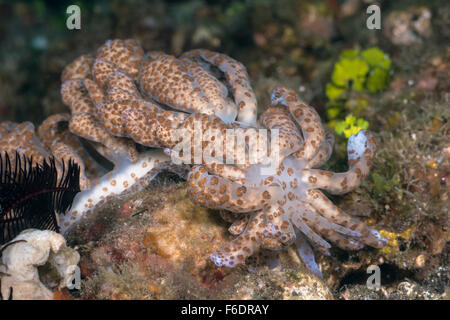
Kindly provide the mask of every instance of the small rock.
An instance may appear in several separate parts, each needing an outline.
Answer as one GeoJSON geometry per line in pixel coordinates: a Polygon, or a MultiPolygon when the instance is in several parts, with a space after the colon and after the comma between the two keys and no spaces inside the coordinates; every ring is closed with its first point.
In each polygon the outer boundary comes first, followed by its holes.
{"type": "Polygon", "coordinates": [[[420,268],[424,267],[426,262],[426,258],[425,254],[420,254],[420,256],[419,254],[415,260],[415,266],[419,268],[420,268]]]}

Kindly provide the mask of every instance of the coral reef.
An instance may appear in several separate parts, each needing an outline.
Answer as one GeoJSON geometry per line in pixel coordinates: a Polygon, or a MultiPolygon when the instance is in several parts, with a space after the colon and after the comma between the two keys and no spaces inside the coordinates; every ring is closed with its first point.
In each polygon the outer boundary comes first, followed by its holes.
{"type": "Polygon", "coordinates": [[[88,217],[69,230],[66,237],[68,242],[79,246],[81,257],[80,266],[82,277],[80,298],[85,299],[289,299],[331,299],[332,295],[323,280],[308,272],[300,262],[295,252],[285,252],[280,256],[284,267],[270,270],[266,267],[250,273],[244,267],[228,268],[218,268],[208,260],[212,247],[226,246],[229,236],[224,223],[215,212],[195,204],[188,197],[185,183],[176,183],[167,175],[162,175],[153,181],[148,189],[122,198],[113,200],[96,210],[96,214],[88,217]]]}
{"type": "Polygon", "coordinates": [[[1,259],[0,268],[2,297],[8,297],[11,290],[13,300],[51,300],[55,296],[51,289],[60,289],[69,285],[73,279],[80,257],[77,251],[66,246],[66,240],[59,234],[49,230],[44,231],[32,229],[27,229],[17,236],[12,241],[1,248],[1,259]],[[40,272],[37,268],[41,268],[40,272]]]}

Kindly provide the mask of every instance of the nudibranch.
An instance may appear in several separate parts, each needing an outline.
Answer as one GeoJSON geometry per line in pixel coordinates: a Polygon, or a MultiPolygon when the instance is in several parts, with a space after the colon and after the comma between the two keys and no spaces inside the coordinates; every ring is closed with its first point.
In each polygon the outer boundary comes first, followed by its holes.
{"type": "Polygon", "coordinates": [[[64,118],[70,133],[85,140],[101,155],[114,164],[114,169],[92,183],[90,189],[78,194],[69,214],[61,217],[63,232],[80,219],[92,212],[95,206],[113,196],[145,187],[162,168],[185,171],[170,161],[185,152],[176,149],[184,139],[183,133],[192,141],[188,163],[198,163],[190,169],[188,177],[188,192],[193,201],[203,206],[227,210],[223,215],[235,221],[229,230],[237,237],[229,246],[211,254],[211,260],[218,265],[232,267],[265,250],[277,251],[291,244],[296,244],[299,254],[310,269],[320,275],[311,246],[328,255],[331,241],[342,248],[355,250],[367,245],[380,248],[386,243],[375,230],[338,209],[320,190],[333,194],[346,193],[360,185],[369,172],[375,152],[375,142],[369,131],[361,131],[348,140],[349,170],[341,174],[317,169],[331,157],[334,141],[332,134],[324,130],[317,112],[299,99],[293,90],[283,87],[277,88],[272,95],[272,106],[256,121],[256,100],[244,66],[226,55],[201,49],[188,52],[177,58],[160,52],[146,53],[134,40],[109,40],[94,55],[81,56],[66,67],[62,75],[62,100],[70,109],[70,118],[64,118]],[[222,157],[212,154],[206,162],[203,153],[195,162],[195,144],[199,142],[201,148],[214,146],[214,151],[229,155],[229,142],[250,135],[260,128],[278,133],[278,139],[270,140],[277,142],[279,151],[274,153],[271,162],[277,164],[277,172],[267,175],[263,169],[266,164],[261,144],[268,143],[259,138],[246,140],[243,154],[239,154],[236,145],[231,143],[232,152],[225,165],[222,157]],[[229,134],[229,129],[238,129],[224,140],[217,138],[229,134]],[[212,132],[219,134],[210,136],[207,142],[197,135],[207,136],[212,132]]]}
{"type": "Polygon", "coordinates": [[[90,189],[78,194],[69,213],[60,217],[63,233],[80,219],[92,212],[95,206],[113,196],[121,194],[125,191],[136,191],[146,186],[155,175],[163,168],[170,168],[178,172],[185,172],[179,166],[173,167],[162,148],[172,148],[177,141],[176,130],[190,125],[194,116],[204,116],[216,119],[221,123],[248,126],[256,124],[256,99],[252,89],[244,65],[225,55],[205,50],[194,50],[185,54],[178,58],[159,52],[144,53],[143,49],[133,40],[109,40],[97,50],[96,55],[84,55],[76,59],[63,70],[61,93],[63,102],[70,110],[70,118],[65,120],[71,133],[87,142],[102,156],[114,164],[114,169],[92,183],[90,189]]]}
{"type": "Polygon", "coordinates": [[[324,190],[331,194],[343,194],[357,188],[368,174],[375,154],[375,141],[370,131],[362,130],[348,140],[348,172],[338,173],[316,169],[324,164],[332,153],[334,137],[323,129],[319,116],[313,108],[301,101],[294,91],[285,87],[279,87],[274,90],[271,97],[271,106],[260,118],[260,124],[267,129],[279,128],[280,164],[274,175],[261,175],[261,164],[253,164],[240,170],[244,170],[244,178],[237,179],[219,174],[217,170],[213,173],[204,165],[194,166],[188,176],[188,193],[193,201],[209,208],[224,209],[232,213],[235,219],[229,231],[237,237],[227,246],[213,253],[210,258],[218,266],[233,267],[244,262],[248,258],[267,249],[275,252],[295,243],[300,256],[309,269],[316,274],[322,275],[314,259],[312,247],[329,256],[330,242],[345,250],[357,250],[366,245],[382,249],[386,244],[386,240],[381,237],[377,230],[371,229],[362,222],[345,213],[333,204],[320,189],[324,190]]]}

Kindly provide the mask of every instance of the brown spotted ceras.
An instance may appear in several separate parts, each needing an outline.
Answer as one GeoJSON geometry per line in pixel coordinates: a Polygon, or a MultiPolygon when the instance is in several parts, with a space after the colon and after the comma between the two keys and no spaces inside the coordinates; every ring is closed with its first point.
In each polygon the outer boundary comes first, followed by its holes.
{"type": "Polygon", "coordinates": [[[317,112],[299,99],[293,90],[281,86],[272,92],[272,106],[260,117],[260,122],[267,128],[280,128],[280,152],[282,159],[276,174],[265,176],[260,174],[261,164],[256,164],[245,168],[244,179],[238,181],[211,171],[204,165],[195,166],[188,175],[188,193],[195,202],[211,208],[228,210],[239,214],[230,228],[230,232],[238,236],[227,246],[212,254],[211,259],[216,265],[232,267],[243,262],[253,254],[264,254],[265,249],[278,250],[295,243],[299,253],[306,265],[316,274],[321,274],[316,264],[310,245],[325,254],[329,254],[329,241],[344,249],[357,250],[365,245],[380,248],[386,244],[377,231],[369,228],[363,223],[345,213],[334,205],[319,189],[323,189],[332,194],[340,194],[348,192],[360,185],[369,172],[375,152],[375,142],[370,132],[364,130],[350,137],[348,144],[349,170],[340,174],[313,168],[322,166],[331,155],[334,139],[330,133],[324,131],[317,112]],[[274,107],[282,104],[281,108],[274,107]]]}
{"type": "MultiPolygon", "coordinates": [[[[61,93],[63,101],[70,109],[70,115],[54,118],[47,121],[54,127],[68,127],[72,135],[81,138],[102,156],[114,164],[114,171],[102,176],[91,177],[91,190],[77,194],[70,214],[60,216],[63,232],[82,217],[92,212],[96,205],[125,191],[141,189],[163,168],[169,167],[177,171],[185,171],[171,165],[168,156],[163,153],[162,148],[171,148],[176,141],[175,132],[193,121],[191,114],[195,113],[209,116],[207,123],[250,126],[256,125],[256,99],[252,89],[244,65],[225,55],[205,50],[196,50],[186,53],[179,58],[158,52],[145,53],[135,40],[109,40],[92,55],[82,55],[66,67],[62,75],[61,93]],[[158,149],[139,151],[137,144],[158,149]]],[[[102,172],[102,167],[95,163],[85,164],[86,172],[102,172]]],[[[65,134],[66,141],[73,138],[69,134],[65,134]]],[[[63,152],[64,147],[62,143],[58,149],[63,152]]],[[[217,162],[214,167],[221,172],[217,162]]],[[[230,174],[240,174],[236,170],[230,174]]],[[[80,155],[84,159],[88,158],[80,155]]]]}
{"type": "Polygon", "coordinates": [[[320,118],[315,110],[300,100],[291,89],[281,87],[273,90],[272,105],[256,122],[256,100],[244,66],[231,58],[222,54],[199,49],[188,52],[177,58],[160,52],[145,53],[134,40],[113,40],[107,42],[93,55],[82,56],[67,67],[63,74],[62,96],[71,113],[68,125],[70,132],[87,140],[100,154],[114,163],[115,169],[95,182],[91,190],[78,196],[69,215],[61,217],[64,231],[87,213],[92,212],[96,204],[122,192],[144,186],[164,167],[172,167],[170,159],[161,149],[172,156],[188,158],[190,164],[195,163],[188,175],[188,189],[190,197],[200,205],[233,213],[234,221],[229,230],[238,237],[228,246],[214,253],[211,258],[216,264],[232,267],[265,249],[276,250],[295,243],[303,260],[314,272],[319,273],[310,245],[327,255],[332,242],[343,248],[353,250],[366,245],[381,247],[386,244],[376,231],[338,209],[319,189],[335,194],[346,193],[359,186],[369,172],[375,152],[375,143],[369,131],[362,131],[350,138],[348,144],[349,170],[343,174],[316,169],[325,163],[331,155],[334,143],[334,136],[323,129],[320,118]],[[253,135],[260,128],[279,133],[276,139],[263,139],[259,136],[245,141],[245,150],[240,153],[235,145],[229,157],[229,141],[253,135]],[[215,146],[213,153],[207,162],[202,154],[195,162],[195,145],[200,142],[201,149],[215,146]],[[265,157],[277,164],[275,172],[267,175],[265,157]],[[181,151],[176,148],[187,137],[192,142],[191,149],[181,151]],[[157,148],[142,152],[136,145],[157,148]],[[273,152],[273,141],[277,142],[277,152],[273,152]]]}

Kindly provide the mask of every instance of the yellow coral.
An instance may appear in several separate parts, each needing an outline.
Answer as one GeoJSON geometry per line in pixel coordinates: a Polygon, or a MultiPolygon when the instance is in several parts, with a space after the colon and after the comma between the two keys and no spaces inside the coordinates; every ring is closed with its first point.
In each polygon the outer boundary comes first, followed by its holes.
{"type": "Polygon", "coordinates": [[[404,238],[402,239],[409,240],[411,237],[412,231],[412,227],[411,227],[401,233],[398,233],[392,232],[382,229],[379,231],[381,236],[386,239],[388,240],[388,244],[382,249],[380,251],[381,253],[389,255],[394,253],[398,251],[400,243],[398,242],[399,238],[404,238]]]}

